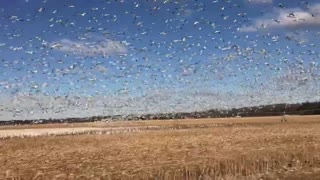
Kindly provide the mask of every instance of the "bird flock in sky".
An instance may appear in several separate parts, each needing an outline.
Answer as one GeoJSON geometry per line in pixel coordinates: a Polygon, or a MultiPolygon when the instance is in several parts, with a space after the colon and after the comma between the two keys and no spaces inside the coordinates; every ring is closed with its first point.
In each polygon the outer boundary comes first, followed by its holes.
{"type": "Polygon", "coordinates": [[[138,0],[94,0],[90,1],[62,0],[5,0],[0,2],[0,120],[81,117],[105,115],[182,112],[198,111],[212,109],[219,109],[280,103],[295,103],[320,100],[320,54],[319,50],[320,36],[320,3],[315,0],[303,1],[279,0],[138,0]]]}

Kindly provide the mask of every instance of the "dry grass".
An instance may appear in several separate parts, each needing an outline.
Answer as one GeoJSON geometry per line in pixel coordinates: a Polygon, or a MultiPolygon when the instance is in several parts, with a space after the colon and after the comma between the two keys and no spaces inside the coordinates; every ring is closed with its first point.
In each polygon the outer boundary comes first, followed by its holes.
{"type": "Polygon", "coordinates": [[[289,117],[288,123],[280,123],[280,117],[266,118],[250,118],[215,120],[208,119],[204,120],[156,121],[101,123],[90,123],[84,125],[88,127],[96,126],[103,127],[128,127],[157,126],[157,130],[142,130],[138,133],[90,135],[47,137],[15,138],[0,140],[0,178],[33,179],[231,179],[304,179],[320,177],[320,164],[320,116],[289,117]]]}

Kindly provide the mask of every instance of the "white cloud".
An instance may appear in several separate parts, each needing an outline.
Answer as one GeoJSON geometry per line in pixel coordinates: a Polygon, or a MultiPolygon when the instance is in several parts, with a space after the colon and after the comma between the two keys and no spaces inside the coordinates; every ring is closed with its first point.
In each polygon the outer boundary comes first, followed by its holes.
{"type": "Polygon", "coordinates": [[[299,8],[287,9],[276,9],[274,13],[276,15],[273,17],[264,17],[258,18],[253,20],[252,24],[248,26],[243,26],[238,30],[241,32],[254,32],[260,30],[267,30],[281,28],[293,29],[310,28],[320,28],[320,4],[316,4],[312,6],[310,6],[308,10],[303,10],[299,8]]]}
{"type": "Polygon", "coordinates": [[[238,31],[243,32],[255,32],[259,29],[257,27],[251,26],[244,26],[238,29],[240,30],[238,31]]]}
{"type": "Polygon", "coordinates": [[[57,50],[64,52],[87,56],[109,56],[115,54],[124,54],[127,52],[127,48],[125,45],[118,41],[114,41],[106,39],[98,40],[92,41],[94,42],[84,41],[74,41],[67,39],[62,39],[58,41],[51,43],[51,47],[57,50]]]}

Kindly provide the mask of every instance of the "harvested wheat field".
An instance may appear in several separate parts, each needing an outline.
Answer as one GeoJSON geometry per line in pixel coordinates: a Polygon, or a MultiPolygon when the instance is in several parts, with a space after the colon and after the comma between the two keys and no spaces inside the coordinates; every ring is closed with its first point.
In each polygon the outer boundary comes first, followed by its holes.
{"type": "Polygon", "coordinates": [[[0,140],[0,179],[191,179],[224,179],[228,180],[247,179],[320,179],[320,116],[289,116],[287,122],[281,122],[281,117],[245,118],[185,120],[153,121],[107,122],[68,124],[35,125],[21,126],[5,126],[0,129],[3,139],[0,140]],[[35,136],[28,136],[21,133],[26,130],[33,131],[49,132],[57,128],[66,128],[63,134],[54,134],[46,133],[35,136]],[[8,136],[2,135],[9,130],[13,131],[20,135],[8,136]],[[78,128],[93,128],[92,131],[74,131],[78,128]],[[65,133],[67,129],[72,129],[74,133],[65,133]]]}

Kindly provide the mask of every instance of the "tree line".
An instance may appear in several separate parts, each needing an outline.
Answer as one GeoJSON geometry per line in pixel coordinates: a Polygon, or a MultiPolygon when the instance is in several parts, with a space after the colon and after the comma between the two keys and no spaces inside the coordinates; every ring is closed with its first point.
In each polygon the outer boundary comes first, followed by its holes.
{"type": "Polygon", "coordinates": [[[239,117],[247,117],[270,116],[295,115],[320,115],[320,102],[304,102],[306,103],[288,104],[283,103],[281,104],[265,105],[249,107],[226,109],[228,110],[221,110],[215,109],[204,111],[187,112],[169,113],[148,114],[138,115],[120,115],[98,116],[79,118],[52,119],[44,119],[22,120],[16,120],[0,121],[0,125],[15,125],[34,124],[69,123],[94,122],[97,121],[106,121],[129,120],[155,120],[178,119],[201,118],[216,118],[239,117]]]}

